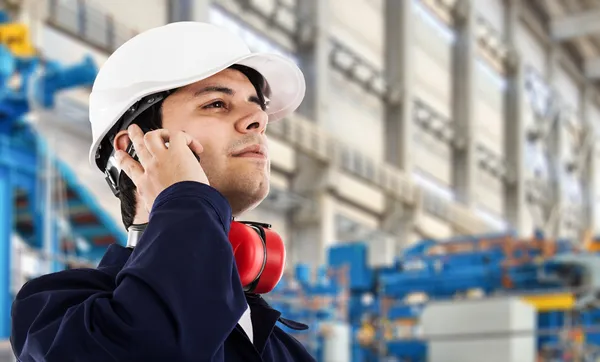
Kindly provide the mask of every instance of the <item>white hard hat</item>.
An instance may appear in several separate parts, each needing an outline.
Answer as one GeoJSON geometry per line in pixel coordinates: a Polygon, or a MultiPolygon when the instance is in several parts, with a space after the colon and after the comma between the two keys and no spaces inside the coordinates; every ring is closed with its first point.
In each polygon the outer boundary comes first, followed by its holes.
{"type": "Polygon", "coordinates": [[[176,22],[148,30],[134,37],[118,48],[108,59],[99,71],[90,94],[89,117],[91,124],[93,139],[89,157],[90,164],[94,165],[103,139],[125,113],[143,97],[191,84],[211,76],[235,64],[243,65],[255,69],[264,77],[270,91],[268,112],[269,122],[284,118],[296,110],[303,100],[306,88],[303,73],[292,61],[276,54],[252,53],[242,39],[224,29],[211,24],[196,22],[176,22]]]}

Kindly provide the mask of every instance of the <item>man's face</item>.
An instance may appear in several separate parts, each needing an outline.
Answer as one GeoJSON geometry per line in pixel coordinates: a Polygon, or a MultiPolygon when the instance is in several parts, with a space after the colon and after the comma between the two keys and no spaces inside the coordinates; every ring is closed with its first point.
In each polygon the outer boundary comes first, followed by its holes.
{"type": "Polygon", "coordinates": [[[255,88],[245,75],[236,70],[227,69],[211,77],[180,89],[165,100],[163,104],[163,128],[174,131],[184,131],[196,139],[203,145],[204,151],[200,156],[200,162],[211,185],[222,193],[228,200],[235,216],[254,207],[265,198],[269,190],[270,161],[267,148],[267,139],[265,133],[268,118],[259,101],[255,88]],[[260,150],[256,149],[240,154],[246,147],[260,146],[260,150]]]}

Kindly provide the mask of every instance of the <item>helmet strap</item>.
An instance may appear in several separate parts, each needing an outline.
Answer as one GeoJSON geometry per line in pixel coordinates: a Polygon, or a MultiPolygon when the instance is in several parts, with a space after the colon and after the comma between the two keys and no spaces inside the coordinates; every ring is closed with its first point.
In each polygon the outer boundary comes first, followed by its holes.
{"type": "MultiPolygon", "coordinates": [[[[134,121],[138,116],[147,110],[163,101],[170,93],[169,90],[144,97],[130,108],[121,118],[121,120],[116,132],[111,137],[109,143],[111,148],[113,147],[114,135],[123,130],[127,129],[134,121]]],[[[105,180],[109,186],[115,197],[119,197],[120,193],[119,181],[119,177],[121,170],[115,156],[116,150],[113,148],[107,162],[106,167],[104,172],[105,180]]],[[[132,147],[128,147],[127,151],[130,156],[137,160],[134,148],[132,147]]],[[[148,130],[144,130],[146,133],[148,130]]]]}

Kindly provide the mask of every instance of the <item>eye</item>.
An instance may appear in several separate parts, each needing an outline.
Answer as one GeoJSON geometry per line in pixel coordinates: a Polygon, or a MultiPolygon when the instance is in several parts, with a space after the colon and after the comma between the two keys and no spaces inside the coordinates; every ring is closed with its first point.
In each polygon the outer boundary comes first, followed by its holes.
{"type": "Polygon", "coordinates": [[[203,107],[203,108],[207,109],[212,108],[226,108],[226,106],[225,102],[221,101],[215,101],[203,107]]]}

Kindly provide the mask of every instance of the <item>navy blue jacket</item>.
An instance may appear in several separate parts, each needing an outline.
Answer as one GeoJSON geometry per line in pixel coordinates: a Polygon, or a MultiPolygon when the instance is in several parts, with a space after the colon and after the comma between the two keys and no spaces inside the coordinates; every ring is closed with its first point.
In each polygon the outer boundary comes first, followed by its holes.
{"type": "Polygon", "coordinates": [[[133,251],[118,245],[111,245],[96,269],[74,269],[46,275],[30,281],[23,286],[13,303],[11,344],[18,359],[23,362],[68,362],[72,361],[91,362],[138,362],[265,361],[315,361],[301,344],[276,325],[277,321],[293,329],[307,329],[305,325],[284,319],[259,296],[244,294],[228,237],[232,210],[225,198],[212,187],[194,182],[182,182],[167,188],[156,199],[147,228],[133,251]],[[250,304],[254,334],[254,345],[237,322],[247,308],[250,304]]]}

